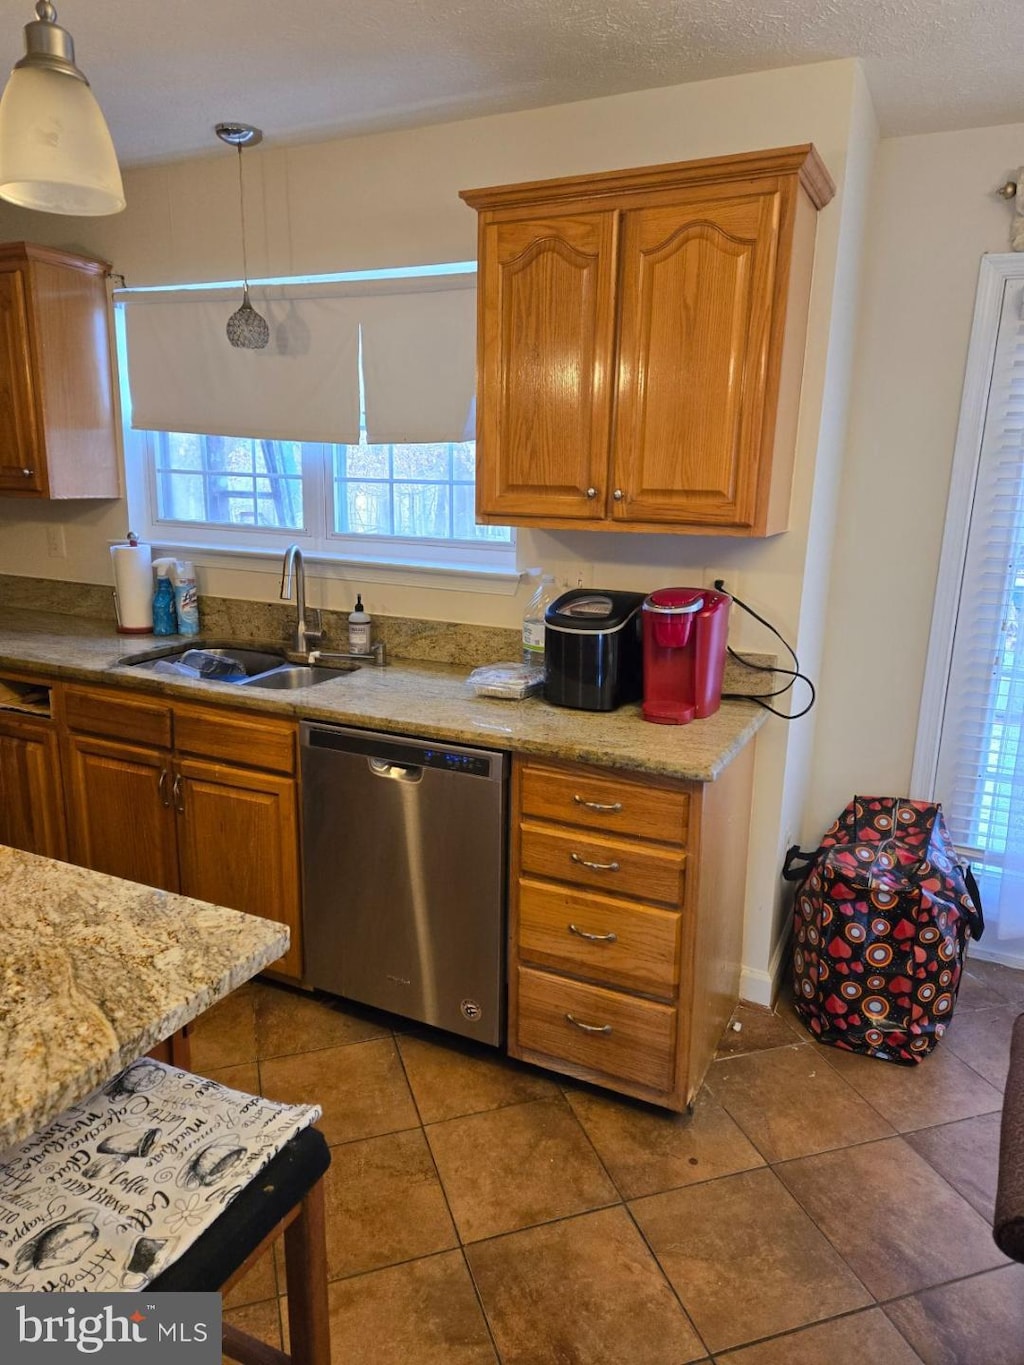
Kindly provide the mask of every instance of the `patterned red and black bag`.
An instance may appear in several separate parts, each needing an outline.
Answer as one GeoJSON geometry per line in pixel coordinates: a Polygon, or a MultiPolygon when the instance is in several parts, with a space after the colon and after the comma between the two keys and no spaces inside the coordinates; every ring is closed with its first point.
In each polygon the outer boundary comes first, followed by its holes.
{"type": "Polygon", "coordinates": [[[793,968],[796,1010],[818,1040],[836,1047],[906,1064],[921,1062],[941,1037],[954,1009],[968,937],[980,939],[984,926],[980,897],[970,869],[959,862],[939,806],[903,798],[854,798],[827,832],[818,851],[806,855],[795,846],[788,851],[782,876],[799,883],[794,902],[793,968]]]}

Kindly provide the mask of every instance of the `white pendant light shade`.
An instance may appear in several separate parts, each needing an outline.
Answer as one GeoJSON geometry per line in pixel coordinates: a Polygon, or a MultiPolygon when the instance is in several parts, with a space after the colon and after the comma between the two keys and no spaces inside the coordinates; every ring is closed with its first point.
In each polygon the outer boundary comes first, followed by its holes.
{"type": "Polygon", "coordinates": [[[56,24],[56,11],[42,0],[37,6],[38,19],[25,27],[27,55],[13,70],[0,100],[0,197],[24,208],[77,216],[96,216],[118,212],[125,207],[124,190],[112,140],[100,109],[86,79],[75,65],[70,35],[56,24]]]}
{"type": "Polygon", "coordinates": [[[26,67],[13,71],[0,101],[0,197],[23,207],[55,213],[89,216],[109,214],[123,210],[126,202],[114,147],[101,112],[88,84],[49,70],[26,67]]]}

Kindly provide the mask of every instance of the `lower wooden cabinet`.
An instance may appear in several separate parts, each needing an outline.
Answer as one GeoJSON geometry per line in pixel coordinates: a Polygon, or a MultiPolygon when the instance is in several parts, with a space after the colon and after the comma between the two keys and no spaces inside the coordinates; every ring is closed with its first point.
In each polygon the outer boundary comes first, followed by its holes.
{"type": "Polygon", "coordinates": [[[170,802],[171,775],[169,751],[73,733],[65,737],[66,783],[70,825],[70,854],[73,862],[96,871],[172,891],[179,891],[175,818],[170,802]]]}
{"type": "Polygon", "coordinates": [[[668,1093],[674,1088],[678,1030],[675,1006],[520,966],[518,970],[518,1015],[517,1042],[521,1049],[556,1057],[614,1081],[629,1083],[668,1093]]]}
{"type": "Polygon", "coordinates": [[[517,1057],[674,1110],[683,1110],[694,1098],[738,997],[747,841],[751,794],[752,746],[748,746],[713,784],[684,783],[530,759],[516,760],[514,772],[509,959],[509,1053],[517,1057]]]}
{"type": "Polygon", "coordinates": [[[65,689],[66,732],[64,738],[67,807],[72,860],[93,869],[212,902],[287,924],[292,945],[272,970],[297,981],[302,975],[298,810],[294,723],[205,707],[150,700],[114,690],[72,687],[65,689]]]}
{"type": "Polygon", "coordinates": [[[51,858],[66,859],[67,853],[59,744],[55,723],[52,719],[21,714],[15,711],[0,711],[0,843],[51,858]]]}
{"type": "Polygon", "coordinates": [[[180,887],[183,894],[284,923],[292,932],[290,951],[275,965],[278,971],[298,979],[302,973],[299,848],[296,784],[293,779],[189,758],[178,759],[179,849],[180,887]]]}

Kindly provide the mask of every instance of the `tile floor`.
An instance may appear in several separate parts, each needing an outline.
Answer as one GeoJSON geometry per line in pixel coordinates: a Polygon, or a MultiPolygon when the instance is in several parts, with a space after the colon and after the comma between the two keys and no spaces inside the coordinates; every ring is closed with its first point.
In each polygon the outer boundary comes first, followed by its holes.
{"type": "MultiPolygon", "coordinates": [[[[1024,1008],[1024,973],[972,961],[947,1038],[923,1065],[912,1070],[838,1052],[811,1042],[792,1012],[740,1007],[691,1116],[672,1116],[545,1074],[377,1014],[260,982],[245,986],[198,1021],[193,1044],[193,1068],[233,1086],[285,1101],[317,1100],[334,1160],[326,1180],[330,1312],[335,1365],[674,1365],[711,1361],[749,1365],[1024,1365],[1024,1268],[1002,1259],[991,1238],[1000,1106],[1011,1023],[1024,1008]]],[[[281,1346],[283,1268],[273,1254],[254,1267],[225,1301],[228,1319],[281,1346]]]]}

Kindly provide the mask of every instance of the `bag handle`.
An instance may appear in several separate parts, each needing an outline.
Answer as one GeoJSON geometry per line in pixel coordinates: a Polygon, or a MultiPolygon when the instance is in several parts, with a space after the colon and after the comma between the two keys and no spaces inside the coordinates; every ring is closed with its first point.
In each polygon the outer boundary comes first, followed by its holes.
{"type": "Polygon", "coordinates": [[[969,931],[972,939],[979,942],[985,930],[985,923],[982,902],[978,885],[970,864],[961,865],[968,892],[974,906],[974,914],[969,916],[969,931]]]}
{"type": "Polygon", "coordinates": [[[817,849],[812,852],[802,852],[798,845],[792,845],[786,852],[782,874],[783,880],[795,882],[803,880],[817,860],[821,849],[817,849]]]}

